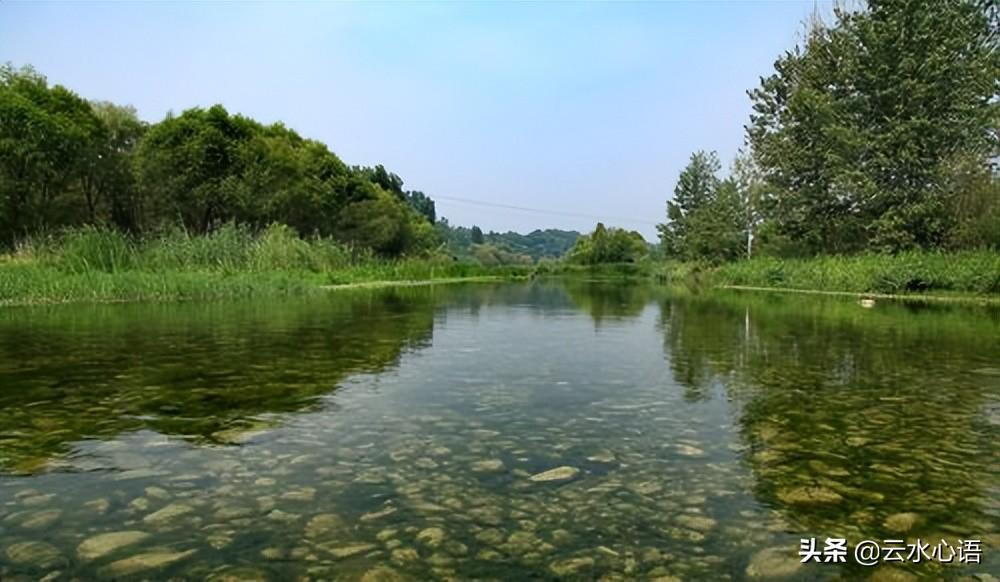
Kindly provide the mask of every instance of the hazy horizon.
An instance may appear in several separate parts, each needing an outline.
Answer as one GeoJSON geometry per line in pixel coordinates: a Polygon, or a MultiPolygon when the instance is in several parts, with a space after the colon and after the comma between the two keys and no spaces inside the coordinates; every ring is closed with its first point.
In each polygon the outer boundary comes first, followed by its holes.
{"type": "Polygon", "coordinates": [[[795,45],[816,2],[784,2],[613,4],[320,4],[138,3],[134,4],[0,3],[0,61],[34,66],[54,84],[62,84],[86,98],[132,105],[146,121],[158,121],[168,112],[216,104],[266,123],[281,121],[304,136],[323,141],[349,165],[384,165],[404,179],[406,188],[423,191],[437,201],[438,214],[455,224],[499,231],[559,228],[589,231],[598,217],[610,225],[637,229],[651,242],[680,169],[695,149],[717,150],[726,167],[741,144],[750,106],[745,92],[771,71],[774,59],[795,45]],[[586,215],[570,216],[474,205],[449,199],[455,198],[586,215]]]}

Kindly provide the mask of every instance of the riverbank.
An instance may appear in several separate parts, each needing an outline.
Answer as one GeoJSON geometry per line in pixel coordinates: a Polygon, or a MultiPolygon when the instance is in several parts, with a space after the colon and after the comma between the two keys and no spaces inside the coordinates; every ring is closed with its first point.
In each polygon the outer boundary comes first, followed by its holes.
{"type": "Polygon", "coordinates": [[[527,277],[532,271],[529,267],[503,266],[491,267],[456,261],[446,256],[386,259],[340,246],[328,240],[304,241],[285,229],[273,228],[256,237],[241,230],[224,228],[211,235],[194,237],[179,232],[137,242],[117,233],[96,229],[85,229],[54,239],[33,241],[0,258],[0,306],[95,302],[175,301],[272,296],[294,296],[325,292],[331,288],[396,284],[527,277]]]}
{"type": "Polygon", "coordinates": [[[719,287],[758,291],[779,291],[805,293],[818,293],[890,298],[917,298],[933,301],[967,301],[976,302],[1000,300],[1000,253],[985,251],[966,251],[952,253],[914,252],[891,255],[872,254],[852,256],[836,256],[801,259],[783,259],[763,257],[715,266],[686,263],[667,263],[656,273],[659,280],[673,284],[701,287],[719,287]]]}

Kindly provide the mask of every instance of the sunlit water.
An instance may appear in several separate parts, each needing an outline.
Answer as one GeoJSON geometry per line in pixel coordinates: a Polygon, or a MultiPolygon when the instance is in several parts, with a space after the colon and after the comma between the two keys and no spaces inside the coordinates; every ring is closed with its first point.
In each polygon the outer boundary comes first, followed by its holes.
{"type": "Polygon", "coordinates": [[[1000,322],[995,311],[966,308],[915,308],[881,303],[867,310],[850,301],[715,293],[695,298],[637,285],[537,282],[528,284],[448,286],[339,293],[304,301],[37,308],[0,310],[0,580],[172,579],[191,580],[661,579],[665,580],[816,579],[988,579],[1000,570],[1000,322]],[[925,563],[863,568],[855,564],[800,564],[797,554],[802,537],[862,539],[982,539],[982,563],[962,566],[925,563]]]}

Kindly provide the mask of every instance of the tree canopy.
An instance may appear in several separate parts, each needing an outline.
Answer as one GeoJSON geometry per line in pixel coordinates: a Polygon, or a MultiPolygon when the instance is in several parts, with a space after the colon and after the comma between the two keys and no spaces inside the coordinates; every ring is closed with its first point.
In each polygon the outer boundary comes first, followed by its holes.
{"type": "Polygon", "coordinates": [[[231,222],[262,229],[273,222],[288,225],[302,235],[328,237],[390,256],[436,249],[438,238],[433,226],[436,216],[433,200],[421,192],[403,190],[403,180],[380,165],[371,168],[347,166],[321,142],[304,138],[280,123],[265,125],[241,115],[230,114],[222,105],[190,109],[151,125],[139,120],[134,109],[103,102],[90,103],[62,86],[49,86],[45,78],[30,68],[0,67],[0,244],[10,245],[26,236],[84,224],[104,224],[137,234],[178,226],[194,233],[205,233],[231,222]]]}
{"type": "Polygon", "coordinates": [[[832,25],[814,20],[803,43],[778,58],[774,72],[749,93],[753,110],[746,130],[751,151],[739,154],[729,178],[719,177],[720,163],[714,153],[696,152],[680,175],[664,223],[659,226],[662,247],[666,255],[686,260],[725,261],[753,252],[792,255],[989,246],[1000,247],[1000,189],[996,166],[1000,143],[1000,12],[994,2],[975,0],[944,0],[934,3],[911,0],[873,0],[860,10],[836,9],[832,25]]]}
{"type": "Polygon", "coordinates": [[[604,224],[599,222],[592,233],[580,236],[569,252],[567,257],[570,262],[587,265],[592,265],[612,263],[633,263],[638,261],[649,254],[649,247],[640,233],[615,227],[607,228],[604,224]]]}
{"type": "Polygon", "coordinates": [[[783,55],[775,64],[775,72],[750,93],[753,111],[747,131],[756,159],[771,190],[769,218],[776,232],[794,242],[803,253],[932,248],[946,245],[957,224],[953,175],[959,159],[977,159],[980,173],[988,172],[987,158],[997,153],[998,94],[1000,90],[1000,50],[995,3],[969,0],[944,0],[932,3],[915,0],[872,0],[864,10],[837,9],[833,25],[814,23],[803,45],[783,55]]]}

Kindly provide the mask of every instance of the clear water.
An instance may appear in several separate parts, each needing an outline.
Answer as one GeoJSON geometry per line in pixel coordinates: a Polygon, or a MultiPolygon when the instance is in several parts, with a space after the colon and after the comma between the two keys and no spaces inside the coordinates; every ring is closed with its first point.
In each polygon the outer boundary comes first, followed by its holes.
{"type": "Polygon", "coordinates": [[[199,304],[76,306],[0,310],[0,580],[170,579],[175,580],[680,579],[987,579],[1000,569],[1000,318],[989,309],[908,307],[883,303],[866,310],[850,301],[740,294],[678,295],[649,287],[576,282],[464,285],[335,293],[310,300],[199,304]],[[863,539],[983,539],[981,564],[798,565],[800,537],[863,539]],[[561,466],[564,478],[542,482],[531,477],[561,466]]]}

